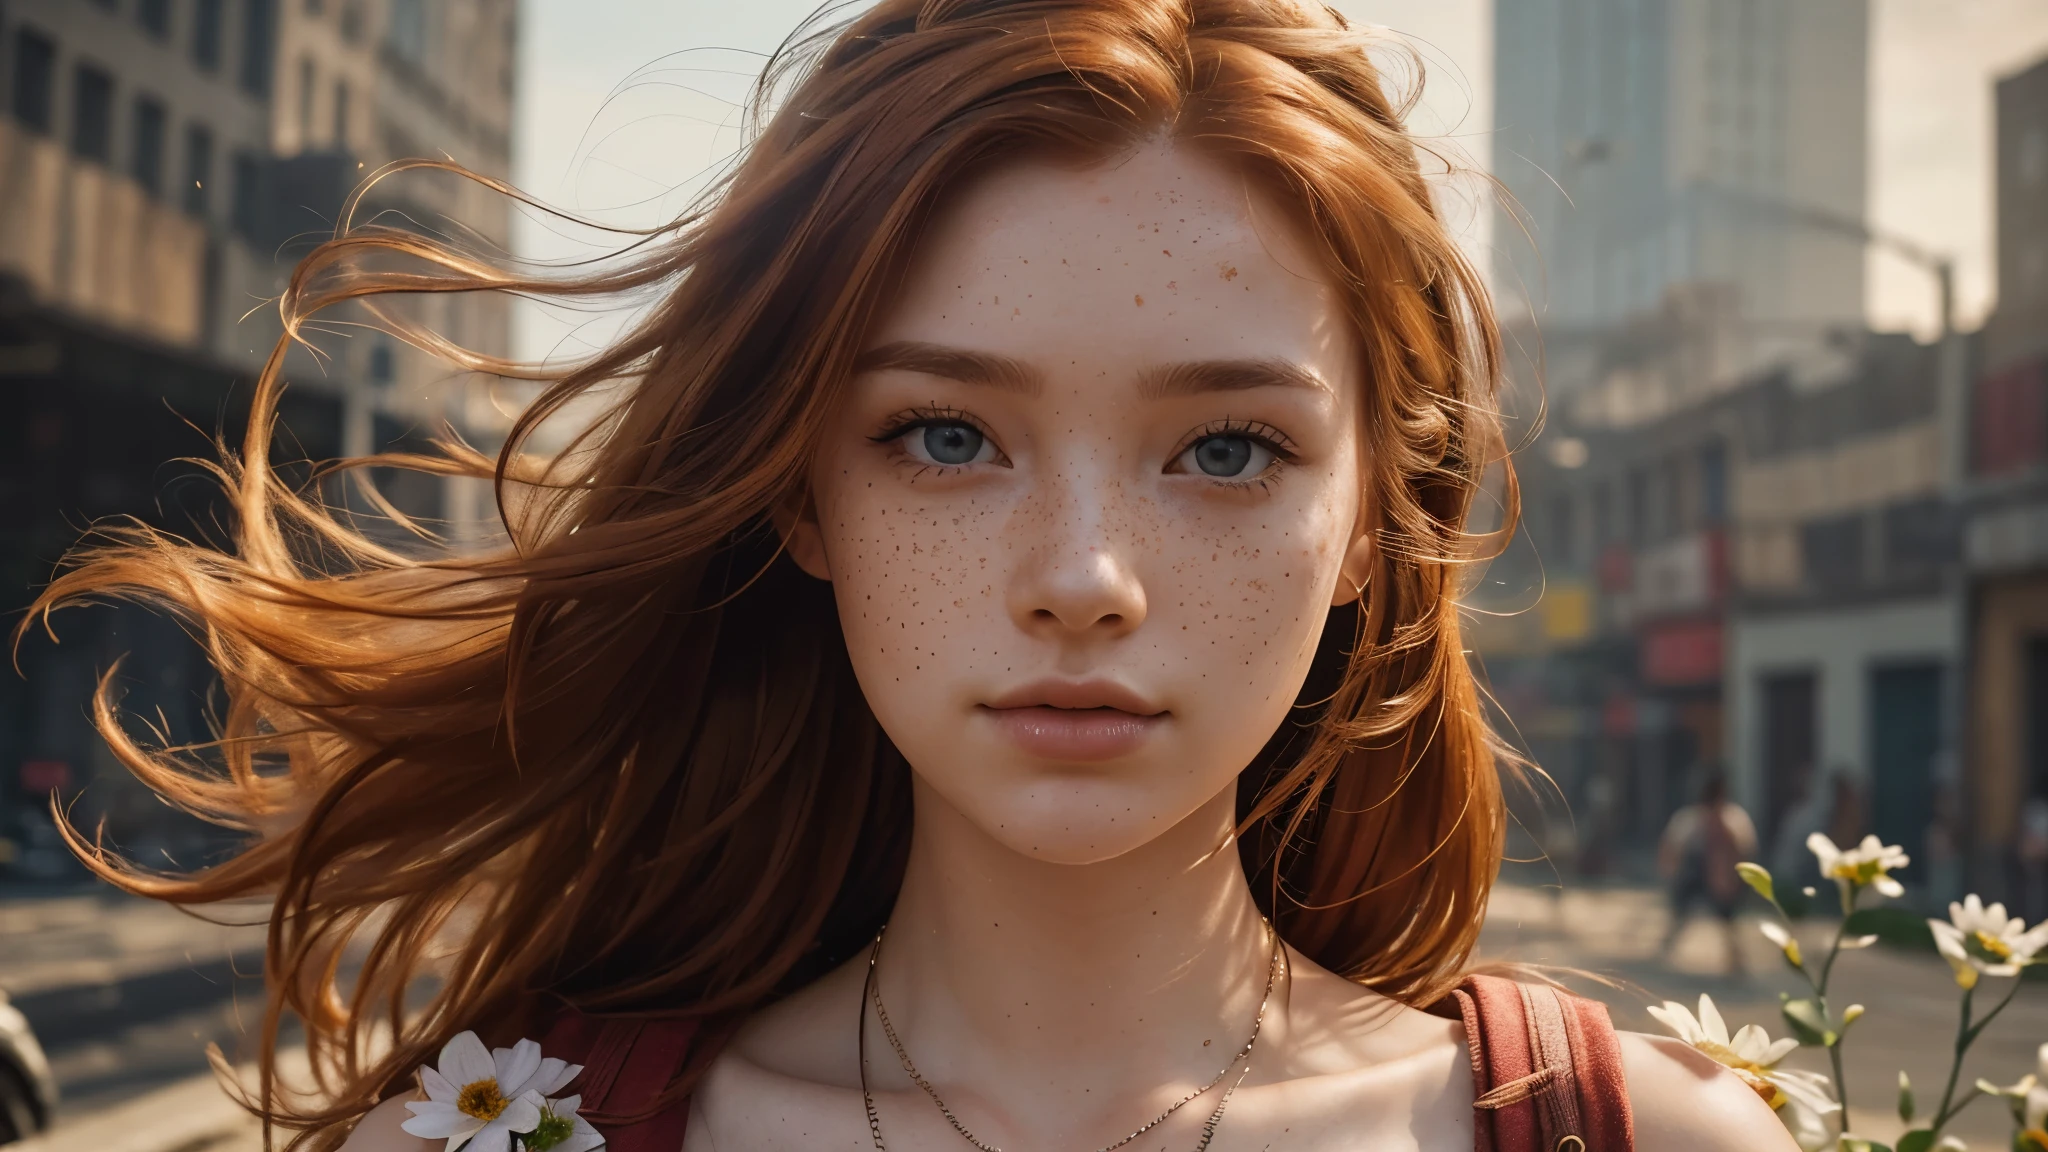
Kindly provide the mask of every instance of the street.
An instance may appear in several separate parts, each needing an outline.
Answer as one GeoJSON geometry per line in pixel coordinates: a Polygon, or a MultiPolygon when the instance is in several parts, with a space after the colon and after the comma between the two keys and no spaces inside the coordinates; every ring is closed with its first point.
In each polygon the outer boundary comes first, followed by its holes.
{"type": "MultiPolygon", "coordinates": [[[[250,1152],[261,1147],[260,1131],[215,1087],[203,1049],[211,1041],[235,1059],[242,1026],[257,1019],[261,928],[221,928],[147,902],[85,894],[0,899],[0,982],[29,1016],[49,1050],[64,1096],[55,1131],[22,1147],[32,1152],[250,1152]]],[[[1798,986],[1750,919],[1740,929],[1748,977],[1722,975],[1724,941],[1718,922],[1698,918],[1681,933],[1668,960],[1657,953],[1667,923],[1661,892],[1637,887],[1578,888],[1565,892],[1505,883],[1495,890],[1480,959],[1579,969],[1614,981],[1610,988],[1561,972],[1568,983],[1609,1003],[1619,1027],[1661,1033],[1644,1008],[1669,997],[1692,1005],[1701,991],[1712,994],[1733,1028],[1755,1022],[1779,1037],[1778,993],[1798,986]]],[[[1876,949],[1845,955],[1837,968],[1835,1001],[1868,1006],[1845,1047],[1856,1131],[1889,1140],[1899,1128],[1891,1109],[1898,1070],[1910,1073],[1926,1111],[1938,1097],[1955,1026],[1956,990],[1945,965],[1936,958],[1876,949]]],[[[2010,1083],[2034,1068],[2035,1050],[2048,1033],[2048,991],[2028,988],[1980,1040],[1962,1078],[2010,1083]]],[[[1980,1101],[1951,1129],[1976,1148],[2002,1147],[2007,1135],[2004,1112],[1996,1103],[1980,1101]]],[[[1795,1053],[1791,1062],[1826,1071],[1818,1051],[1795,1053]]],[[[1811,955],[1822,946],[1820,923],[1800,933],[1811,955]]]]}

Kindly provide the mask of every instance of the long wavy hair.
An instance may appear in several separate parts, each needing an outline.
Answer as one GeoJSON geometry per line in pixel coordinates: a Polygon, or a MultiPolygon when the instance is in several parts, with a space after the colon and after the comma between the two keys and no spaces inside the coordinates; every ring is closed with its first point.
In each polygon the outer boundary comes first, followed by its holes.
{"type": "Polygon", "coordinates": [[[87,864],[123,889],[186,906],[251,897],[270,900],[260,1111],[324,1149],[455,1032],[544,1007],[692,1015],[726,1023],[824,972],[869,940],[896,897],[910,834],[909,775],[857,688],[829,589],[781,556],[770,512],[801,493],[812,445],[933,210],[965,176],[1025,152],[1100,161],[1161,136],[1230,164],[1301,219],[1340,288],[1361,352],[1375,567],[1361,604],[1334,610],[1296,712],[1240,777],[1241,854],[1258,900],[1290,944],[1326,967],[1411,1005],[1434,1001],[1466,965],[1503,848],[1502,759],[1461,646],[1457,596],[1476,549],[1466,522],[1486,467],[1499,463],[1498,334],[1482,284],[1436,213],[1418,153],[1364,35],[1321,6],[1281,0],[884,0],[842,24],[823,12],[775,55],[752,101],[758,127],[741,160],[697,208],[605,265],[566,272],[515,268],[411,231],[347,223],[300,264],[280,302],[286,331],[261,376],[246,442],[218,466],[235,514],[231,549],[131,526],[104,530],[59,573],[24,626],[62,605],[123,597],[176,615],[211,654],[225,697],[216,741],[178,748],[133,738],[104,687],[94,709],[100,731],[126,766],[176,807],[248,833],[245,849],[197,872],[149,871],[66,827],[87,864]],[[507,542],[484,550],[391,548],[270,466],[270,442],[285,350],[319,311],[346,302],[463,368],[548,381],[494,460],[451,440],[432,452],[356,461],[493,479],[507,542]],[[657,290],[660,304],[602,353],[555,374],[457,348],[397,306],[407,294],[489,291],[594,299],[657,290]],[[311,1103],[273,1090],[279,1027],[300,1020],[325,1095],[311,1103]],[[550,452],[534,437],[568,408],[582,431],[550,452]]]}

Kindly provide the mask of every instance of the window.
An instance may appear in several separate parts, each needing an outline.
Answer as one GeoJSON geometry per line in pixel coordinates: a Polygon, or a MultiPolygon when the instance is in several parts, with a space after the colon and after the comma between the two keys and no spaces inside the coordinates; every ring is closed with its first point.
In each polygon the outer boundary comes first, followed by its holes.
{"type": "Polygon", "coordinates": [[[192,55],[196,64],[208,71],[217,70],[221,62],[225,0],[196,0],[194,11],[192,55]]]}
{"type": "Polygon", "coordinates": [[[133,135],[129,174],[154,198],[162,197],[163,189],[167,113],[164,104],[159,100],[147,95],[139,95],[134,103],[133,135]]]}
{"type": "Polygon", "coordinates": [[[184,209],[193,216],[205,217],[210,205],[210,188],[213,181],[214,138],[210,129],[202,124],[195,123],[187,126],[185,134],[185,163],[182,201],[184,209]]]}
{"type": "Polygon", "coordinates": [[[1728,511],[1727,474],[1727,452],[1724,444],[1717,442],[1701,448],[1699,462],[1700,492],[1700,515],[1707,526],[1717,526],[1726,521],[1728,511]]]}
{"type": "Polygon", "coordinates": [[[238,151],[232,157],[231,224],[235,232],[253,243],[260,243],[264,230],[262,217],[263,201],[260,185],[261,168],[257,155],[246,151],[238,151]]]}
{"type": "Polygon", "coordinates": [[[158,40],[167,40],[170,34],[171,22],[171,0],[140,0],[137,11],[138,21],[147,32],[158,40]]]}
{"type": "Polygon", "coordinates": [[[314,116],[316,73],[316,65],[311,55],[301,57],[298,72],[298,110],[299,146],[301,150],[310,150],[312,146],[312,127],[314,116]]]}
{"type": "Polygon", "coordinates": [[[45,134],[51,133],[54,117],[54,89],[56,48],[53,41],[27,28],[20,28],[15,37],[11,109],[16,119],[31,130],[45,134]]]}
{"type": "Polygon", "coordinates": [[[349,85],[345,79],[338,79],[334,85],[333,100],[333,147],[338,152],[347,151],[349,142],[349,124],[351,96],[349,85]]]}
{"type": "Polygon", "coordinates": [[[113,120],[113,79],[109,73],[92,65],[80,64],[75,71],[72,134],[72,150],[81,158],[105,163],[111,161],[113,120]]]}
{"type": "Polygon", "coordinates": [[[239,69],[239,85],[247,93],[258,96],[271,95],[274,42],[276,26],[275,0],[244,0],[239,69]]]}
{"type": "Polygon", "coordinates": [[[406,62],[416,64],[423,62],[426,52],[427,15],[423,0],[392,0],[387,35],[390,48],[397,57],[406,62]]]}

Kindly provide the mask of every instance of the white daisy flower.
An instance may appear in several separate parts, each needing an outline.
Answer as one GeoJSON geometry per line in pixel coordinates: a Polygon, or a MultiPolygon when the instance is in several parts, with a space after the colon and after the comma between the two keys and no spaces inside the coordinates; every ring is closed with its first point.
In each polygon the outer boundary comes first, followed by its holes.
{"type": "Polygon", "coordinates": [[[1898,845],[1883,845],[1875,835],[1866,835],[1860,844],[1846,851],[1838,848],[1824,833],[1815,832],[1808,837],[1807,846],[1817,857],[1822,875],[1834,879],[1846,894],[1864,887],[1873,887],[1884,896],[1896,898],[1904,894],[1903,886],[1889,875],[1890,871],[1906,867],[1911,860],[1898,845]]]}
{"type": "Polygon", "coordinates": [[[1985,908],[1976,894],[1969,894],[1962,903],[1951,903],[1949,921],[1929,919],[1928,923],[1942,956],[1951,964],[1957,983],[1965,989],[1974,987],[1981,975],[2014,976],[2048,944],[2048,921],[2027,930],[2021,918],[2007,916],[2005,907],[1997,902],[1985,908]]]}
{"type": "Polygon", "coordinates": [[[558,1100],[548,1100],[543,1103],[540,1118],[533,1132],[524,1138],[527,1152],[584,1152],[601,1147],[605,1142],[604,1137],[578,1114],[582,1097],[578,1095],[558,1100]]]}
{"type": "Polygon", "coordinates": [[[581,1071],[581,1067],[542,1057],[538,1043],[523,1039],[516,1046],[488,1051],[473,1031],[465,1031],[450,1039],[439,1053],[438,1066],[421,1066],[418,1078],[429,1100],[405,1105],[414,1115],[400,1125],[405,1132],[428,1139],[447,1139],[446,1152],[510,1152],[513,1135],[531,1132],[541,1118],[545,1092],[557,1090],[581,1071]]]}
{"type": "Polygon", "coordinates": [[[1812,1152],[1828,1146],[1832,1140],[1824,1117],[1841,1109],[1830,1093],[1828,1078],[1816,1073],[1777,1068],[1778,1063],[1799,1045],[1792,1037],[1773,1041],[1759,1025],[1746,1025],[1731,1037],[1710,996],[1701,994],[1697,1018],[1680,1003],[1669,1001],[1648,1011],[1686,1043],[1726,1067],[1757,1093],[1774,1111],[1802,1148],[1812,1152]]]}
{"type": "Polygon", "coordinates": [[[2044,1044],[2037,1050],[2037,1071],[2033,1078],[2035,1082],[2025,1095],[2023,1121],[2026,1128],[2038,1130],[2048,1127],[2048,1044],[2044,1044]]]}

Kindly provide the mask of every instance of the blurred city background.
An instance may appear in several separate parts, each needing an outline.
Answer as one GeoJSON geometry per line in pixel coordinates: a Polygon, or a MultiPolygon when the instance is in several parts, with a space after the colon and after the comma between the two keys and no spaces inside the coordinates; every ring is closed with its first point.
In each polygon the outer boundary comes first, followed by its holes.
{"type": "MultiPolygon", "coordinates": [[[[1428,81],[1413,125],[1441,160],[1440,203],[1495,286],[1509,339],[1510,410],[1526,529],[1472,593],[1474,647],[1517,741],[1555,784],[1527,801],[1525,843],[1487,928],[1488,955],[1586,965],[1633,981],[1616,1012],[1637,1027],[1644,996],[1708,986],[1739,1016],[1770,1020],[1780,985],[1769,946],[1746,936],[1734,975],[1711,922],[1668,934],[1656,849],[1673,815],[1718,780],[1753,821],[1763,862],[1811,879],[1806,835],[1878,836],[1910,853],[1907,903],[1934,910],[1967,890],[2048,917],[2048,4],[2040,0],[1345,0],[1339,11],[1407,35],[1422,72],[1388,53],[1401,82],[1428,81]]],[[[811,0],[0,0],[0,610],[8,627],[87,524],[122,515],[217,539],[223,510],[198,466],[215,434],[237,436],[293,261],[330,230],[356,182],[392,159],[444,156],[607,224],[646,225],[674,215],[743,139],[738,105],[764,57],[812,8],[811,0]]],[[[227,1148],[249,1138],[205,1076],[204,1042],[235,1056],[257,1003],[261,931],[213,927],[96,889],[55,839],[51,797],[144,863],[201,864],[233,842],[172,812],[135,785],[90,732],[85,700],[117,657],[127,705],[181,737],[205,733],[209,669],[174,621],[105,607],[57,618],[57,644],[33,632],[0,685],[0,985],[43,1036],[60,1090],[54,1147],[227,1148]]],[[[486,448],[501,440],[524,393],[500,380],[455,371],[341,312],[290,359],[279,460],[300,463],[411,445],[447,425],[486,448]]],[[[542,259],[589,255],[608,241],[442,174],[409,173],[372,190],[354,217],[449,233],[542,259]]],[[[407,303],[413,317],[476,349],[531,358],[576,356],[621,321],[498,299],[442,296],[407,303]]],[[[1877,1008],[1932,958],[1868,953],[1871,1076],[1919,1061],[1953,1005],[1900,993],[1887,1023],[1877,1008]]],[[[490,532],[489,491],[474,483],[385,476],[394,503],[468,541],[490,532]]],[[[1984,1074],[2011,1081],[2048,1037],[2048,999],[2026,996],[1983,1047],[1984,1074]]]]}

